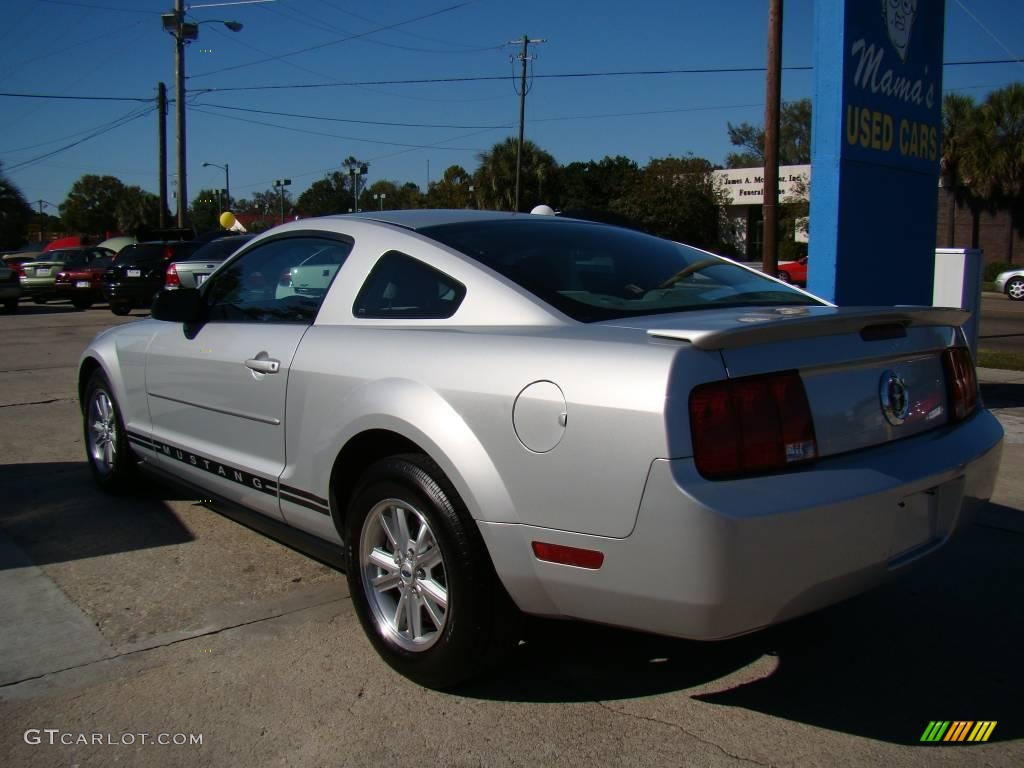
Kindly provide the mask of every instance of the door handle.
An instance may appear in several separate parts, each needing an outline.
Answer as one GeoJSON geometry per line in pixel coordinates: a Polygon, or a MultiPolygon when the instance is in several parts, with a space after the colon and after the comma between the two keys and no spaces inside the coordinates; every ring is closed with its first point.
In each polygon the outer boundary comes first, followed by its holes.
{"type": "Polygon", "coordinates": [[[245,362],[246,367],[256,372],[264,374],[277,373],[280,369],[280,361],[266,357],[256,357],[258,358],[248,359],[245,362]]]}

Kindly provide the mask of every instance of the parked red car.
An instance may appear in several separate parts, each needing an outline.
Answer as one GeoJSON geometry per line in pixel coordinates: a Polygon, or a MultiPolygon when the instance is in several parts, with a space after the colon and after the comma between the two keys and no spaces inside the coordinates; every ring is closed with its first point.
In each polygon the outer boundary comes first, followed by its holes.
{"type": "Polygon", "coordinates": [[[796,261],[780,262],[778,265],[777,278],[785,282],[799,285],[806,288],[807,280],[807,258],[806,256],[796,261]]]}
{"type": "Polygon", "coordinates": [[[108,249],[96,247],[85,249],[66,263],[55,279],[54,289],[58,298],[70,300],[77,310],[87,310],[93,303],[104,300],[102,291],[104,273],[113,263],[115,254],[108,249]]]}

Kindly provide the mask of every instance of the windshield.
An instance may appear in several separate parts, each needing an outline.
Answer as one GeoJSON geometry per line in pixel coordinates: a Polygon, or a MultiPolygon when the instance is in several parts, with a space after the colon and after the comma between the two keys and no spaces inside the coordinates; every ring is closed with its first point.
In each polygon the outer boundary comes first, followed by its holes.
{"type": "Polygon", "coordinates": [[[817,305],[818,301],[795,290],[704,251],[633,231],[594,223],[547,219],[518,219],[440,225],[421,229],[422,233],[488,266],[574,319],[586,322],[719,307],[817,305]]]}

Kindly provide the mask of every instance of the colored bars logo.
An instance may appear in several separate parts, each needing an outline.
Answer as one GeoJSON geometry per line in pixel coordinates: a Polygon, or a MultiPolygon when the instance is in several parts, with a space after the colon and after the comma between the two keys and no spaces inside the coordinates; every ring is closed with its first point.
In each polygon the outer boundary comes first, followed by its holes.
{"type": "Polygon", "coordinates": [[[998,721],[930,721],[920,739],[923,742],[987,742],[998,721]]]}

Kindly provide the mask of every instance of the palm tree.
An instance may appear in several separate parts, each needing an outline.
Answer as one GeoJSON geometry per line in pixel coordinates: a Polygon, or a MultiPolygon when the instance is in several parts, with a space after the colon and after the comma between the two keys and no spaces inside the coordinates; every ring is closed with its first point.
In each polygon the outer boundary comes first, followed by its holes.
{"type": "MultiPolygon", "coordinates": [[[[517,141],[512,137],[496,144],[489,150],[479,155],[480,165],[475,174],[474,183],[483,208],[496,210],[515,210],[515,188],[517,141]]],[[[521,202],[523,210],[529,210],[536,204],[549,202],[544,196],[554,199],[558,167],[553,157],[529,140],[523,142],[522,157],[522,179],[521,202]]]]}
{"type": "Polygon", "coordinates": [[[979,150],[972,164],[977,166],[980,181],[987,193],[986,197],[995,205],[1006,209],[1009,217],[1006,246],[1006,261],[1012,264],[1014,231],[1021,231],[1024,226],[1024,147],[1024,84],[1014,83],[989,94],[980,111],[980,122],[987,146],[979,150]]]}
{"type": "Polygon", "coordinates": [[[940,165],[943,186],[949,191],[949,211],[947,227],[947,247],[955,247],[955,215],[958,205],[967,205],[972,211],[972,248],[978,248],[980,210],[978,202],[971,193],[970,181],[964,176],[965,156],[971,152],[972,142],[979,141],[979,109],[970,96],[951,93],[944,98],[942,112],[943,125],[942,150],[940,165]]]}

